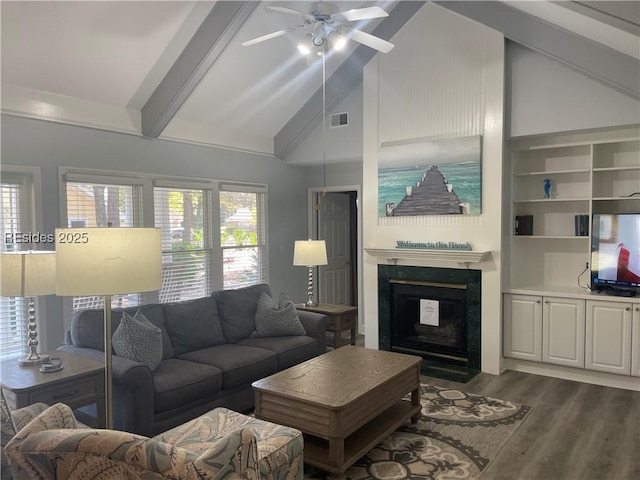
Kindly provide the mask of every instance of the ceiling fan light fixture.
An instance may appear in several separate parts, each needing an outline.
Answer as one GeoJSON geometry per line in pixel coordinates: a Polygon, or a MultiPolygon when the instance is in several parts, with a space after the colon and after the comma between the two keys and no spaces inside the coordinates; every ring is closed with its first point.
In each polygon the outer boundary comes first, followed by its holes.
{"type": "Polygon", "coordinates": [[[333,42],[333,46],[334,50],[338,51],[343,50],[346,45],[347,40],[346,39],[343,34],[338,34],[334,37],[333,42]]]}
{"type": "Polygon", "coordinates": [[[310,49],[308,45],[304,42],[300,42],[297,47],[300,53],[304,55],[308,55],[310,53],[310,49]]]}
{"type": "Polygon", "coordinates": [[[325,40],[324,36],[320,35],[313,35],[312,38],[312,42],[314,46],[318,47],[322,46],[325,42],[325,40]]]}

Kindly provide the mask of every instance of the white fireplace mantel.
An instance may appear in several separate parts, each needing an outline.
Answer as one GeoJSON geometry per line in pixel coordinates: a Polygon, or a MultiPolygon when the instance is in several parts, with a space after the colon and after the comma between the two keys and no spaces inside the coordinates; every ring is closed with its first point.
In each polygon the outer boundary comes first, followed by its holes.
{"type": "Polygon", "coordinates": [[[469,264],[481,262],[488,252],[482,251],[454,250],[409,249],[391,248],[385,249],[377,248],[364,248],[365,252],[372,256],[386,259],[396,265],[399,260],[416,260],[429,261],[450,262],[460,264],[464,264],[468,268],[469,264]]]}

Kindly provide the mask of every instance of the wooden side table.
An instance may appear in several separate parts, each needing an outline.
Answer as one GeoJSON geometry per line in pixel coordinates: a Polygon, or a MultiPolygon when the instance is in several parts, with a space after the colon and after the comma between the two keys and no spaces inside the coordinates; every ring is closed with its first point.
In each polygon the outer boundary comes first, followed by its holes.
{"type": "Polygon", "coordinates": [[[62,359],[63,369],[57,372],[43,373],[39,371],[39,365],[29,366],[19,366],[17,360],[7,360],[0,362],[0,381],[8,406],[12,410],[40,402],[50,405],[61,402],[73,409],[89,405],[96,404],[97,408],[97,420],[79,411],[78,420],[91,425],[104,428],[106,424],[105,417],[104,364],[94,360],[63,351],[49,352],[50,357],[57,357],[62,359]]]}
{"type": "Polygon", "coordinates": [[[350,330],[351,334],[350,345],[356,345],[357,315],[357,306],[326,304],[320,303],[316,306],[312,307],[307,307],[303,305],[296,305],[297,309],[325,314],[329,319],[328,331],[333,332],[333,348],[335,349],[348,344],[342,343],[341,334],[343,331],[350,330]]]}

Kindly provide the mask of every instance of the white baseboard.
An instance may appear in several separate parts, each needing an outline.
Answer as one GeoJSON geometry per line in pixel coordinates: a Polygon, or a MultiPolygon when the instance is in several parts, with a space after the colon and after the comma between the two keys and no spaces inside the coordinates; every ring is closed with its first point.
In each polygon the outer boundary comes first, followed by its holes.
{"type": "Polygon", "coordinates": [[[640,377],[612,374],[555,365],[532,362],[508,358],[504,358],[502,366],[503,370],[510,370],[527,373],[598,385],[636,391],[640,391],[640,377]]]}

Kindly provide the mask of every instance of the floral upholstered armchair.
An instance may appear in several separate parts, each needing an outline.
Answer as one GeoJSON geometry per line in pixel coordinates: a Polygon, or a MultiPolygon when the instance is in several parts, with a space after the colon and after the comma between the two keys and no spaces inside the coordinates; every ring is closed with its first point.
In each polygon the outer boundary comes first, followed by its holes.
{"type": "Polygon", "coordinates": [[[13,479],[9,470],[7,458],[5,452],[5,447],[15,434],[46,409],[49,406],[43,403],[38,403],[22,408],[11,411],[6,403],[2,389],[0,387],[0,411],[1,417],[0,422],[1,432],[0,439],[1,443],[0,458],[1,459],[0,470],[1,480],[8,480],[13,479]]]}
{"type": "Polygon", "coordinates": [[[302,479],[302,436],[297,430],[257,420],[226,409],[219,408],[153,438],[120,431],[84,428],[76,421],[70,408],[63,404],[56,404],[41,413],[16,434],[6,447],[10,467],[15,479],[103,479],[134,480],[169,479],[173,480],[210,479],[284,480],[302,479]]]}

